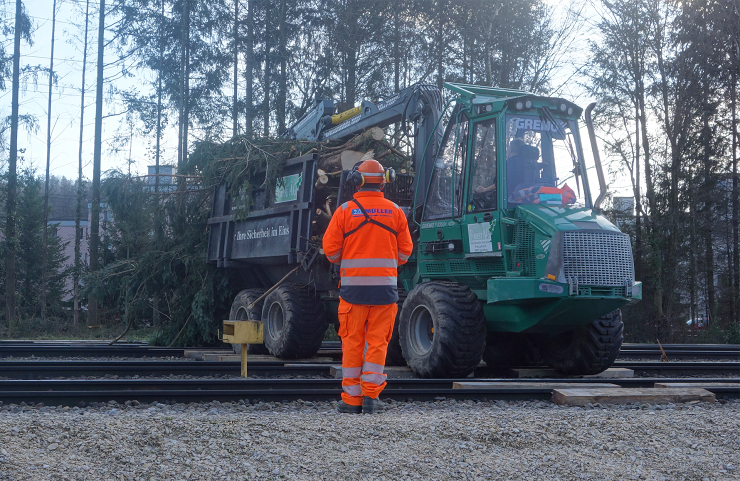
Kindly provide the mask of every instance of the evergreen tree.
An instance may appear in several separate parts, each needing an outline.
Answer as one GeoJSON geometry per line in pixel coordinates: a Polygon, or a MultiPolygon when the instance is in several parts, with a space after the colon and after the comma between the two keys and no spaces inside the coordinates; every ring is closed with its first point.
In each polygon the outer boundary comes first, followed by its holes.
{"type": "MultiPolygon", "coordinates": [[[[44,220],[44,181],[34,175],[34,171],[26,170],[19,175],[18,182],[17,226],[18,238],[18,245],[16,253],[17,299],[17,309],[21,321],[40,316],[41,312],[40,304],[42,293],[42,286],[40,281],[44,267],[43,246],[44,220]]],[[[64,266],[66,259],[64,251],[65,245],[57,235],[56,225],[52,223],[48,228],[49,236],[46,263],[48,284],[47,307],[50,315],[58,316],[63,315],[61,299],[66,295],[65,287],[65,279],[69,272],[64,266]]]]}

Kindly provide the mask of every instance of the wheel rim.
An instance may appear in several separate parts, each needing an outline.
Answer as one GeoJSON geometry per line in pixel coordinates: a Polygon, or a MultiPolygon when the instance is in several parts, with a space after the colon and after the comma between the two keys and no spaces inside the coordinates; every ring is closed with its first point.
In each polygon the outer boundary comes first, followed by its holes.
{"type": "Polygon", "coordinates": [[[410,319],[409,332],[409,336],[411,347],[418,355],[425,355],[430,352],[433,344],[434,336],[434,327],[432,315],[428,309],[424,306],[418,306],[412,313],[410,319]]]}
{"type": "Polygon", "coordinates": [[[243,307],[239,307],[235,315],[235,320],[248,320],[248,315],[246,309],[243,307]]]}
{"type": "Polygon", "coordinates": [[[267,328],[269,336],[273,339],[277,339],[281,336],[284,324],[284,313],[282,307],[279,303],[276,302],[271,305],[268,313],[267,328]]]}

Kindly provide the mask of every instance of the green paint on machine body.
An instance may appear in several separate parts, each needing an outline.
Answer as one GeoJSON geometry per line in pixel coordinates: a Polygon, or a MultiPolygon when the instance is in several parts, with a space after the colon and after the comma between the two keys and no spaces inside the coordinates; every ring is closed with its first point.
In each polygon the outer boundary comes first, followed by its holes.
{"type": "Polygon", "coordinates": [[[399,274],[407,291],[424,281],[447,280],[469,286],[482,302],[488,331],[523,333],[560,333],[585,325],[628,303],[641,300],[641,283],[635,281],[630,239],[593,207],[578,129],[579,107],[560,99],[544,98],[525,93],[452,84],[446,86],[459,94],[459,110],[468,113],[448,125],[427,194],[427,200],[420,224],[418,248],[409,266],[399,274]],[[518,141],[532,158],[526,163],[512,153],[518,141]],[[484,188],[475,186],[487,175],[492,182],[484,202],[480,200],[484,188]],[[517,183],[527,177],[520,172],[528,168],[529,182],[517,183]],[[531,106],[516,113],[516,104],[531,106]],[[566,200],[571,193],[575,201],[566,200]],[[448,147],[454,142],[458,149],[448,147]]]}

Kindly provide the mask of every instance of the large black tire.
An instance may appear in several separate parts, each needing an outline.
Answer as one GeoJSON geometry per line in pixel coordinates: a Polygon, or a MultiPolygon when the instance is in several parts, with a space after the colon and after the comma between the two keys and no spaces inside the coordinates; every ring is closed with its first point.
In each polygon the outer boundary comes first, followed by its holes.
{"type": "Polygon", "coordinates": [[[399,299],[397,303],[398,309],[394,324],[393,333],[387,349],[385,365],[388,366],[406,366],[406,361],[403,355],[399,339],[399,331],[400,317],[403,305],[408,293],[402,289],[398,290],[399,299]]]}
{"type": "Polygon", "coordinates": [[[486,329],[485,320],[480,302],[475,295],[468,287],[456,283],[435,281],[420,284],[409,293],[401,312],[399,327],[399,338],[404,358],[414,373],[421,377],[430,378],[463,377],[468,375],[479,365],[485,346],[486,329]]]}
{"type": "Polygon", "coordinates": [[[611,367],[618,355],[623,341],[623,325],[621,311],[618,309],[598,319],[587,325],[549,339],[543,338],[539,340],[538,345],[541,355],[545,362],[559,373],[569,375],[587,375],[600,373],[611,367]]]}
{"type": "MultiPolygon", "coordinates": [[[[246,309],[266,291],[263,289],[256,288],[243,290],[237,294],[232,304],[229,316],[229,320],[260,320],[263,306],[263,300],[258,303],[249,310],[246,309]]],[[[269,354],[268,349],[262,344],[249,344],[247,352],[250,354],[269,354]]],[[[235,353],[241,354],[241,345],[237,344],[231,344],[235,353]]]]}
{"type": "Polygon", "coordinates": [[[320,347],[328,324],[322,301],[306,288],[296,284],[284,284],[276,289],[266,297],[262,312],[264,343],[270,353],[277,357],[289,359],[306,358],[314,356],[320,347]]]}

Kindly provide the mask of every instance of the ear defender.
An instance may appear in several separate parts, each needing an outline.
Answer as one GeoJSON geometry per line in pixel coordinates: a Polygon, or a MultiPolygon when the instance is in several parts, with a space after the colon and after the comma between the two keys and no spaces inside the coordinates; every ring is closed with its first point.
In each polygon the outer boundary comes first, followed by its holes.
{"type": "Polygon", "coordinates": [[[354,167],[350,173],[348,179],[351,182],[356,186],[361,187],[364,183],[364,177],[358,169],[359,164],[354,166],[354,167]]]}
{"type": "Polygon", "coordinates": [[[395,170],[391,167],[390,167],[386,169],[385,170],[385,174],[384,176],[386,183],[391,183],[395,181],[396,179],[396,174],[395,170]]]}
{"type": "Polygon", "coordinates": [[[373,159],[370,159],[356,163],[348,177],[348,181],[350,181],[356,186],[360,187],[367,183],[377,183],[381,184],[393,182],[396,178],[396,174],[393,168],[385,168],[377,161],[373,159]]]}

